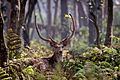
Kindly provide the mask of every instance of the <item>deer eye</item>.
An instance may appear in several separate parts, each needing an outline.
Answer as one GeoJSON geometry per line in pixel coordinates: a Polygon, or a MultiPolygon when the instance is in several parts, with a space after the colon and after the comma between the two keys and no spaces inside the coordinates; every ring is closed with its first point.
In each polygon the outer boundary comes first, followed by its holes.
{"type": "Polygon", "coordinates": [[[54,48],[58,48],[58,46],[54,45],[53,46],[54,48]]]}
{"type": "Polygon", "coordinates": [[[56,45],[55,48],[58,48],[56,45]]]}
{"type": "Polygon", "coordinates": [[[62,51],[59,51],[59,53],[62,53],[62,51]]]}

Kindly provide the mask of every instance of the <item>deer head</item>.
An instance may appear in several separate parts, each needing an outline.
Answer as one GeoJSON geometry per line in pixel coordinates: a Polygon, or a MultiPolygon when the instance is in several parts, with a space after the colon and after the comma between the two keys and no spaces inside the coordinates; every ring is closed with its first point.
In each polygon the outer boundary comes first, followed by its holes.
{"type": "Polygon", "coordinates": [[[53,53],[53,58],[56,59],[57,63],[62,57],[63,49],[66,45],[67,47],[67,45],[70,41],[70,40],[73,36],[75,32],[75,25],[74,20],[71,14],[69,16],[71,17],[73,25],[71,29],[71,35],[70,33],[67,37],[66,35],[66,38],[63,39],[59,42],[55,42],[57,41],[53,40],[51,36],[49,35],[48,39],[43,37],[39,32],[39,30],[36,23],[36,18],[35,21],[35,26],[39,37],[43,40],[49,43],[53,50],[54,54],[53,53]]]}

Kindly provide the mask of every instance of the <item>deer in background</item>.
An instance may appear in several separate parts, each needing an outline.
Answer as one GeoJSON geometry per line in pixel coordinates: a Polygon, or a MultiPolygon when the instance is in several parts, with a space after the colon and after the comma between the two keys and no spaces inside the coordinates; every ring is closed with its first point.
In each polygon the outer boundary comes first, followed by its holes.
{"type": "MultiPolygon", "coordinates": [[[[72,20],[72,25],[73,23],[71,30],[71,34],[67,36],[67,37],[63,39],[59,42],[57,42],[51,38],[51,36],[48,37],[48,39],[43,37],[39,32],[39,30],[36,23],[36,18],[35,21],[35,26],[39,37],[43,40],[49,43],[52,48],[53,52],[53,55],[50,57],[45,58],[41,58],[33,59],[29,60],[29,64],[32,65],[39,70],[44,73],[47,71],[53,71],[55,69],[56,65],[57,64],[61,62],[62,62],[63,55],[62,57],[62,55],[64,47],[68,45],[67,44],[71,41],[70,40],[73,36],[75,32],[75,23],[73,18],[71,14],[68,16],[70,16],[72,20]]],[[[49,80],[51,79],[46,79],[49,80]]]]}

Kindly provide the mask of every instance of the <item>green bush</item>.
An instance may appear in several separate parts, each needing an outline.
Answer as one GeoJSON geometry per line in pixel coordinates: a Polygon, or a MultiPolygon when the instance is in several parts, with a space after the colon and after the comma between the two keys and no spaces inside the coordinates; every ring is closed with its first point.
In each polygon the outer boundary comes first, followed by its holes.
{"type": "Polygon", "coordinates": [[[68,72],[74,73],[70,76],[72,76],[71,78],[75,80],[112,80],[110,79],[114,80],[118,80],[120,76],[120,72],[119,68],[120,64],[120,53],[115,49],[111,47],[112,48],[105,47],[107,46],[101,46],[101,48],[100,49],[96,47],[91,47],[86,50],[87,51],[83,53],[78,55],[77,57],[75,56],[73,57],[76,57],[71,60],[73,61],[69,60],[64,62],[65,68],[63,69],[67,69],[66,72],[67,72],[70,73],[68,72]]]}
{"type": "MultiPolygon", "coordinates": [[[[100,46],[100,48],[94,47],[88,47],[86,44],[86,42],[84,42],[81,45],[82,42],[77,42],[77,40],[73,46],[75,47],[71,47],[71,51],[72,50],[78,53],[78,54],[71,53],[75,55],[71,55],[70,53],[71,56],[63,61],[62,66],[57,64],[56,69],[53,73],[52,80],[119,80],[120,74],[120,51],[118,48],[110,47],[111,48],[104,46],[100,46]],[[82,47],[80,46],[82,45],[82,47]]],[[[41,73],[36,69],[31,66],[27,66],[25,63],[25,61],[26,61],[33,58],[38,58],[50,55],[52,52],[49,48],[44,46],[45,45],[39,44],[37,43],[39,42],[34,41],[30,44],[32,44],[29,49],[22,49],[21,57],[17,59],[15,59],[9,60],[9,65],[8,63],[9,68],[8,70],[0,69],[0,73],[2,73],[4,72],[5,75],[8,75],[7,77],[13,78],[11,79],[14,80],[22,80],[20,79],[27,80],[46,80],[46,76],[42,73],[41,73]],[[9,75],[8,74],[9,72],[9,75]]],[[[69,52],[68,50],[67,52],[69,52]]],[[[0,78],[1,80],[1,77],[0,78]]],[[[0,75],[1,76],[1,74],[0,75]]]]}

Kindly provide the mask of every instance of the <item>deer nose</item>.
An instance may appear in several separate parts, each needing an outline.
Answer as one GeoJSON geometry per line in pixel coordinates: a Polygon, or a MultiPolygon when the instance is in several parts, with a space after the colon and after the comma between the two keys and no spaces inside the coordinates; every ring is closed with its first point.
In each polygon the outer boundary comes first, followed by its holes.
{"type": "Polygon", "coordinates": [[[62,51],[59,51],[59,53],[62,53],[62,51]]]}

